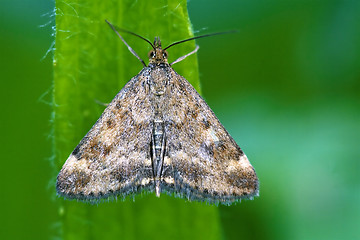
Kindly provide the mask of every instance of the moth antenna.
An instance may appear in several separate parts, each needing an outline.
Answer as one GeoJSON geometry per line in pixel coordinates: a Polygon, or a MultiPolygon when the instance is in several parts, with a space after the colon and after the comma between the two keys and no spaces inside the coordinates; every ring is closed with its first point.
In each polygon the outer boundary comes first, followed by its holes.
{"type": "Polygon", "coordinates": [[[146,66],[145,62],[138,56],[138,55],[127,43],[119,33],[118,31],[119,31],[131,34],[140,38],[144,40],[149,43],[154,50],[155,50],[155,48],[153,44],[150,41],[143,37],[139,35],[132,32],[128,31],[127,30],[116,27],[113,25],[107,20],[104,21],[109,24],[109,25],[112,29],[119,37],[124,43],[128,48],[129,51],[142,63],[145,68],[146,66]]]}
{"type": "Polygon", "coordinates": [[[201,38],[217,35],[225,34],[237,32],[239,31],[235,30],[229,30],[231,31],[219,32],[213,33],[197,36],[183,40],[173,43],[163,49],[164,50],[165,50],[175,45],[185,42],[193,40],[200,38],[201,38]]]}

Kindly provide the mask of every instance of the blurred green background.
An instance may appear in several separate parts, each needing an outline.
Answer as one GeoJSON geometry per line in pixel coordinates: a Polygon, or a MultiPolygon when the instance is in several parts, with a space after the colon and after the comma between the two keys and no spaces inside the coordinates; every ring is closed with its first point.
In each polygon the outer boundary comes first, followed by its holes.
{"type": "MultiPolygon", "coordinates": [[[[246,153],[257,172],[260,179],[260,197],[231,207],[219,207],[219,216],[224,239],[360,239],[360,64],[360,1],[284,1],[216,1],[194,0],[188,3],[189,13],[196,35],[230,29],[238,29],[240,33],[199,40],[200,50],[198,55],[203,96],[226,128],[246,153]]],[[[52,58],[51,53],[44,58],[53,41],[51,28],[54,24],[53,1],[16,0],[2,2],[0,9],[1,99],[2,117],[0,118],[2,159],[1,176],[1,208],[0,239],[48,239],[57,236],[58,214],[51,178],[54,170],[51,165],[51,125],[50,120],[51,108],[48,104],[51,100],[52,72],[52,58]]]]}

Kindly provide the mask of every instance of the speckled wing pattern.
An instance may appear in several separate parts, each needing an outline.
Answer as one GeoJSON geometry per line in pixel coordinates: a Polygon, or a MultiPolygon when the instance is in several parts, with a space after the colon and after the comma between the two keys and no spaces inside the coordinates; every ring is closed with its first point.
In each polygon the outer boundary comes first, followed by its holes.
{"type": "Polygon", "coordinates": [[[145,88],[140,85],[145,82],[143,70],[139,75],[130,80],[107,107],[99,119],[70,155],[57,177],[57,183],[56,187],[59,195],[70,199],[89,200],[109,197],[115,195],[126,195],[139,192],[143,189],[147,189],[151,191],[153,187],[150,180],[153,179],[153,173],[151,165],[150,146],[152,129],[152,115],[153,108],[151,105],[145,88]]]}
{"type": "Polygon", "coordinates": [[[254,169],[243,152],[221,124],[209,107],[187,80],[178,74],[168,65],[157,66],[153,65],[143,69],[137,76],[130,80],[109,105],[99,119],[71,154],[58,175],[57,182],[57,191],[59,195],[72,199],[89,200],[95,200],[119,195],[123,197],[127,195],[141,192],[142,190],[155,191],[157,196],[164,192],[194,200],[228,204],[243,198],[251,198],[258,195],[258,179],[254,169]]]}
{"type": "Polygon", "coordinates": [[[219,121],[213,112],[197,92],[186,79],[179,75],[170,67],[169,72],[170,85],[169,89],[167,113],[165,114],[165,134],[167,139],[166,144],[167,145],[164,162],[163,183],[163,188],[170,192],[174,192],[186,198],[214,203],[219,203],[227,204],[243,198],[251,198],[258,195],[258,179],[254,169],[243,152],[219,121]]]}

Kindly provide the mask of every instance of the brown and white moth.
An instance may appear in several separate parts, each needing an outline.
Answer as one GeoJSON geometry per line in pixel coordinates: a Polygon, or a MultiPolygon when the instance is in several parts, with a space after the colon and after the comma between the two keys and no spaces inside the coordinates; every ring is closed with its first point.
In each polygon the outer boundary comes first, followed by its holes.
{"type": "Polygon", "coordinates": [[[147,67],[144,62],[125,41],[113,25],[107,22],[131,51],[142,63],[144,67],[137,76],[133,77],[115,97],[98,120],[69,156],[57,177],[56,188],[59,195],[69,199],[92,201],[113,196],[119,196],[123,197],[143,191],[155,191],[157,197],[163,192],[193,200],[206,201],[212,203],[228,204],[244,198],[251,198],[259,194],[259,185],[257,176],[254,169],[243,152],[219,121],[213,112],[199,94],[186,79],[175,72],[171,65],[182,60],[197,51],[198,47],[192,52],[169,64],[167,58],[167,49],[173,45],[209,35],[199,36],[174,43],[163,49],[159,38],[155,38],[154,44],[139,35],[129,32],[147,41],[153,48],[149,54],[149,63],[147,67]]]}

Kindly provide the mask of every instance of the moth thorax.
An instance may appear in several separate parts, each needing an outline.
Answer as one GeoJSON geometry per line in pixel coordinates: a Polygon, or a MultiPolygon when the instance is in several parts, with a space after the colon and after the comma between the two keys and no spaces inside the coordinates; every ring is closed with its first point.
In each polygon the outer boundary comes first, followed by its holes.
{"type": "MultiPolygon", "coordinates": [[[[160,67],[155,69],[154,69],[151,74],[151,76],[148,81],[150,91],[154,96],[158,96],[159,97],[165,94],[166,89],[168,88],[169,82],[168,73],[166,70],[166,69],[160,67]]],[[[161,101],[163,100],[159,99],[155,98],[154,101],[161,101]]]]}

